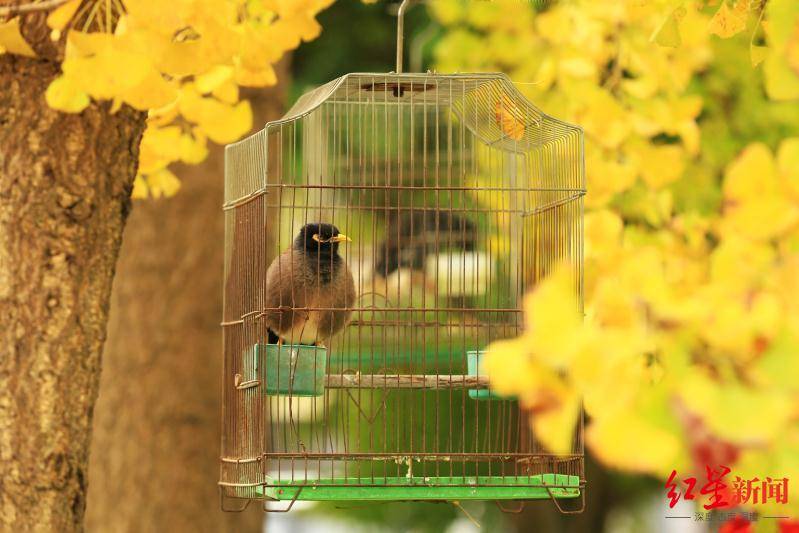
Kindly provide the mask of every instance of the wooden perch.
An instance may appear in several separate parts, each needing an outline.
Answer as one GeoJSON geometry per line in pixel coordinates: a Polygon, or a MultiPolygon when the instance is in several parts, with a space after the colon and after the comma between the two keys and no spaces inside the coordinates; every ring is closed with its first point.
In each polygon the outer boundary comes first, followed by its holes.
{"type": "Polygon", "coordinates": [[[337,375],[327,375],[325,379],[326,388],[340,389],[349,388],[384,389],[488,389],[488,378],[484,376],[454,375],[423,375],[411,374],[403,375],[395,374],[391,375],[375,374],[341,374],[337,375]]]}

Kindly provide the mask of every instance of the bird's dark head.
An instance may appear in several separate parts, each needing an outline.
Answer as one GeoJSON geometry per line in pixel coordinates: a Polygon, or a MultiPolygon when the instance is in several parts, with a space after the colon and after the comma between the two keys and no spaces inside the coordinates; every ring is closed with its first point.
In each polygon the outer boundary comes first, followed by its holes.
{"type": "Polygon", "coordinates": [[[295,249],[303,250],[310,253],[318,254],[324,256],[333,256],[337,255],[340,242],[351,242],[350,238],[340,232],[336,226],[328,223],[310,223],[303,226],[295,239],[294,244],[295,249]]]}

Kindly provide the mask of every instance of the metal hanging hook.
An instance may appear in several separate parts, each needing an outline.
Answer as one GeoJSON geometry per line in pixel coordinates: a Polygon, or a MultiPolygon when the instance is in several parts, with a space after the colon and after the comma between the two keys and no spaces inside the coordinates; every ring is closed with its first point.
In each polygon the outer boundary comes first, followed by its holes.
{"type": "Polygon", "coordinates": [[[403,59],[404,37],[404,15],[408,8],[415,4],[422,2],[424,0],[402,0],[397,13],[397,39],[396,62],[396,73],[399,74],[403,72],[403,59]]]}

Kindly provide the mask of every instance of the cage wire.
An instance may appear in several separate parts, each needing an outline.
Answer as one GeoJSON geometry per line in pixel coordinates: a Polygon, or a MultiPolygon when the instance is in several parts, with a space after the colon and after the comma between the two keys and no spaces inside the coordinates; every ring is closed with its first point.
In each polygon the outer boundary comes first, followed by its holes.
{"type": "MultiPolygon", "coordinates": [[[[583,307],[583,199],[585,187],[582,129],[548,116],[525,99],[504,74],[397,74],[347,74],[302,96],[284,117],[238,143],[227,146],[225,154],[224,378],[222,451],[219,483],[224,510],[242,509],[250,500],[285,501],[288,511],[296,500],[552,500],[562,512],[569,512],[560,500],[584,501],[583,426],[579,420],[568,455],[554,455],[542,447],[517,399],[496,394],[481,367],[485,348],[493,341],[519,336],[523,326],[522,297],[552,270],[566,264],[574,274],[574,291],[583,307]],[[277,302],[267,289],[266,272],[281,252],[291,255],[298,232],[308,223],[332,223],[354,240],[338,249],[353,280],[355,298],[345,305],[322,294],[333,289],[323,278],[321,265],[300,290],[318,295],[315,300],[293,295],[277,302]],[[347,313],[346,328],[316,345],[304,344],[293,331],[274,343],[268,327],[269,316],[320,316],[327,312],[347,313]]],[[[288,268],[279,277],[298,275],[288,268]]]]}

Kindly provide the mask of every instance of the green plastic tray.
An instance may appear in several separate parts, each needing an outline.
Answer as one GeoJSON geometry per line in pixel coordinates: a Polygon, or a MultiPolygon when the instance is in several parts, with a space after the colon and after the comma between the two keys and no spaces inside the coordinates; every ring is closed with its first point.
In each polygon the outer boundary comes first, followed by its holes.
{"type": "Polygon", "coordinates": [[[317,396],[323,395],[325,388],[325,379],[327,360],[327,350],[322,347],[286,344],[279,346],[275,344],[255,344],[251,352],[253,358],[252,365],[256,375],[264,376],[263,392],[269,395],[317,396]]]}
{"type": "Polygon", "coordinates": [[[575,498],[580,496],[580,477],[558,474],[544,474],[527,476],[475,476],[435,477],[390,477],[360,478],[331,478],[308,481],[270,480],[266,486],[256,488],[258,493],[272,500],[344,501],[448,500],[525,500],[559,498],[575,498]]]}

